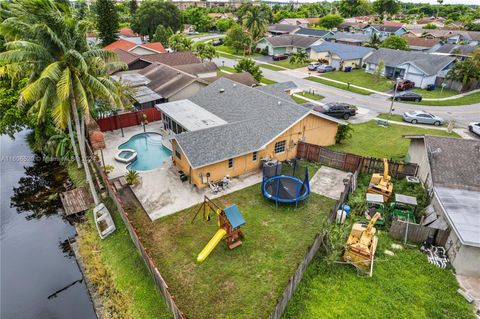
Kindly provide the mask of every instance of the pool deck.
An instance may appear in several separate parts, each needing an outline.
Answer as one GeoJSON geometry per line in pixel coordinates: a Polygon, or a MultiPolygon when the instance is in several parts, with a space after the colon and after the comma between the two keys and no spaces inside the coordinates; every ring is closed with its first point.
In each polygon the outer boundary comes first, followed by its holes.
{"type": "MultiPolygon", "coordinates": [[[[170,156],[161,167],[147,171],[137,171],[140,176],[140,184],[130,187],[142,205],[152,221],[177,212],[195,205],[202,202],[205,195],[211,198],[216,198],[258,183],[262,182],[262,175],[260,170],[254,174],[250,174],[231,179],[230,185],[227,189],[214,194],[207,188],[199,190],[187,182],[181,182],[178,170],[172,163],[172,159],[170,156]]],[[[126,142],[133,136],[144,132],[142,126],[135,126],[133,127],[125,128],[123,138],[120,130],[116,130],[112,132],[104,132],[104,136],[107,148],[103,150],[105,165],[112,165],[115,169],[108,174],[109,179],[113,179],[124,175],[128,172],[126,164],[117,161],[113,158],[117,152],[120,145],[126,142]]],[[[159,133],[163,135],[162,122],[157,122],[149,123],[146,128],[146,132],[159,133]]]]}

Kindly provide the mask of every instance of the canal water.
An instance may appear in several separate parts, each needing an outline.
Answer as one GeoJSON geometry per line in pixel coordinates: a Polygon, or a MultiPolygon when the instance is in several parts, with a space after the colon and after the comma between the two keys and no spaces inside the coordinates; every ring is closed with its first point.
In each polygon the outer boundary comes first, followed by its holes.
{"type": "Polygon", "coordinates": [[[92,319],[96,317],[84,281],[77,281],[83,278],[75,260],[63,243],[69,237],[75,236],[75,229],[58,214],[61,204],[57,195],[66,179],[66,175],[57,165],[36,159],[25,140],[27,132],[17,133],[15,141],[6,136],[0,136],[0,164],[1,196],[0,201],[1,209],[0,250],[1,274],[0,315],[1,319],[46,318],[92,319]],[[68,286],[64,291],[57,292],[68,286]]]}

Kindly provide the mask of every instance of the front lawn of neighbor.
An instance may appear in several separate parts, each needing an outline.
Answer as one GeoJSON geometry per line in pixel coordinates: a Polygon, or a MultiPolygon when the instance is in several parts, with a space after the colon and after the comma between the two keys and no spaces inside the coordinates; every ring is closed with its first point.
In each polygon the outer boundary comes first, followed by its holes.
{"type": "Polygon", "coordinates": [[[263,68],[275,71],[281,71],[285,70],[283,68],[277,67],[271,64],[263,63],[256,63],[262,68],[263,68]]]}
{"type": "Polygon", "coordinates": [[[237,71],[232,67],[224,66],[220,66],[219,69],[232,73],[237,73],[237,71]]]}
{"type": "Polygon", "coordinates": [[[403,249],[392,249],[391,244],[395,242],[387,236],[387,232],[379,230],[379,244],[377,250],[373,273],[373,277],[359,276],[353,266],[342,264],[328,264],[323,257],[317,255],[307,270],[303,279],[288,306],[284,317],[289,319],[346,318],[442,318],[448,319],[453,318],[475,318],[472,306],[457,292],[458,284],[452,271],[440,268],[428,263],[426,255],[420,252],[418,247],[407,247],[403,249]],[[395,256],[389,256],[383,252],[387,249],[394,252],[395,256]]]}
{"type": "Polygon", "coordinates": [[[204,262],[200,264],[196,261],[197,255],[214,235],[218,228],[215,215],[209,223],[201,219],[201,213],[193,223],[190,223],[199,205],[152,222],[143,211],[136,209],[129,209],[129,215],[138,230],[139,234],[175,298],[178,305],[188,318],[266,318],[271,314],[276,302],[288,283],[288,278],[292,276],[298,264],[304,257],[308,247],[313,241],[315,234],[319,232],[334,201],[312,193],[309,198],[296,209],[290,205],[279,205],[276,210],[274,202],[264,199],[258,184],[214,200],[223,207],[236,203],[247,223],[242,228],[245,237],[242,245],[232,250],[227,250],[223,241],[217,246],[204,262]]]}
{"type": "Polygon", "coordinates": [[[418,88],[414,88],[413,91],[422,95],[423,98],[443,98],[452,96],[460,94],[460,93],[454,90],[448,89],[444,89],[442,93],[441,88],[442,87],[437,87],[434,91],[430,91],[418,88]]]}
{"type": "Polygon", "coordinates": [[[264,77],[262,77],[260,81],[262,83],[267,85],[272,84],[276,84],[277,82],[264,77]]]}
{"type": "Polygon", "coordinates": [[[323,78],[315,76],[310,76],[305,79],[312,81],[326,85],[338,88],[356,93],[364,95],[368,95],[373,94],[372,92],[364,90],[354,87],[339,83],[338,83],[323,79],[323,78]]]}
{"type": "Polygon", "coordinates": [[[403,122],[403,117],[401,115],[393,114],[390,117],[388,113],[381,113],[376,117],[393,121],[403,122]]]}
{"type": "Polygon", "coordinates": [[[393,82],[383,77],[378,80],[371,74],[367,73],[362,69],[357,69],[350,72],[337,71],[324,73],[319,75],[319,76],[347,83],[348,82],[355,85],[377,91],[383,92],[391,90],[393,86],[393,82]]]}
{"type": "Polygon", "coordinates": [[[368,156],[380,158],[391,158],[397,160],[403,160],[408,151],[409,140],[402,137],[402,135],[409,134],[424,134],[453,137],[460,137],[455,133],[450,134],[444,130],[434,129],[427,129],[418,127],[394,124],[389,124],[388,129],[377,125],[376,121],[373,120],[365,123],[352,125],[353,130],[352,137],[341,144],[338,144],[328,147],[334,150],[351,153],[364,156],[368,156]]]}
{"type": "Polygon", "coordinates": [[[302,91],[301,93],[297,93],[297,94],[313,100],[320,100],[324,98],[324,96],[317,94],[306,91],[302,91]]]}
{"type": "Polygon", "coordinates": [[[308,103],[309,101],[297,96],[293,95],[291,97],[297,104],[301,104],[308,103]]]}
{"type": "MultiPolygon", "coordinates": [[[[242,50],[237,50],[228,46],[224,44],[220,45],[215,47],[215,48],[217,52],[221,52],[229,54],[238,56],[242,56],[244,55],[242,50]]],[[[253,53],[250,55],[244,57],[250,57],[259,56],[262,54],[257,53],[253,53]]]]}
{"type": "Polygon", "coordinates": [[[418,103],[411,103],[414,104],[426,105],[437,106],[454,106],[463,105],[478,104],[480,100],[480,92],[477,92],[466,96],[454,99],[437,101],[426,101],[424,100],[418,103]]]}
{"type": "Polygon", "coordinates": [[[289,59],[284,59],[286,60],[274,61],[270,62],[272,63],[279,66],[290,69],[294,69],[306,67],[309,63],[298,64],[294,64],[290,63],[289,59]]]}

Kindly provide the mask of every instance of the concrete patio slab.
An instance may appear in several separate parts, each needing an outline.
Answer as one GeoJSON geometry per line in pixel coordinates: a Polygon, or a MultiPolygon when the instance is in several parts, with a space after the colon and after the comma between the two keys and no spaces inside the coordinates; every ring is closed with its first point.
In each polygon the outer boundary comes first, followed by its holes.
{"type": "Polygon", "coordinates": [[[480,318],[480,278],[476,277],[459,275],[457,273],[456,277],[459,284],[461,288],[474,298],[474,303],[477,315],[477,318],[480,318]]]}
{"type": "Polygon", "coordinates": [[[311,191],[317,194],[331,198],[337,200],[340,198],[341,193],[344,189],[344,185],[343,181],[350,173],[339,170],[325,166],[322,166],[310,180],[310,185],[311,191]]]}

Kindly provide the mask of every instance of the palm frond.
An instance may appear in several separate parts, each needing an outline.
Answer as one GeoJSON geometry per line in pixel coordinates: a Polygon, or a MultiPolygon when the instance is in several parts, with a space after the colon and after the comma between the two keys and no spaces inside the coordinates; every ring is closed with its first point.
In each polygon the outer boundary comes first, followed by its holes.
{"type": "Polygon", "coordinates": [[[73,89],[76,101],[77,101],[77,107],[81,109],[84,113],[84,114],[88,114],[89,110],[89,108],[88,99],[85,91],[83,85],[77,76],[74,73],[73,78],[73,89]]]}
{"type": "Polygon", "coordinates": [[[71,73],[69,68],[65,68],[62,73],[61,77],[57,83],[57,95],[59,99],[59,100],[63,101],[68,99],[70,94],[71,85],[72,85],[71,77],[71,73]]]}

